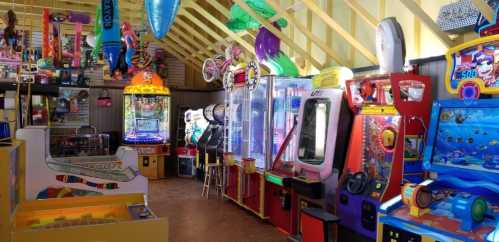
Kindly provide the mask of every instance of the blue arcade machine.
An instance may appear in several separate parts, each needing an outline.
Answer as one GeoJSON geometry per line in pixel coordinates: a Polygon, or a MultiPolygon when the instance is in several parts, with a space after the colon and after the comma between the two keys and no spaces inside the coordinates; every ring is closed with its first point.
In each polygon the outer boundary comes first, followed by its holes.
{"type": "Polygon", "coordinates": [[[458,95],[461,100],[439,100],[434,102],[424,156],[424,167],[430,178],[418,184],[410,183],[404,184],[400,195],[382,204],[379,211],[378,231],[377,242],[422,241],[426,242],[441,241],[476,241],[499,242],[499,98],[480,99],[481,94],[499,94],[499,34],[477,39],[450,49],[446,56],[448,65],[445,83],[447,90],[452,94],[458,95]]]}

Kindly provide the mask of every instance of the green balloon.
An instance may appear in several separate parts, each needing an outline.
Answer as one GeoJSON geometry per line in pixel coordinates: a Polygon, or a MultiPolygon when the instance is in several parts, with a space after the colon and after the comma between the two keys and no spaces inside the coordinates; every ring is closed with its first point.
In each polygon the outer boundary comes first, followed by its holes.
{"type": "Polygon", "coordinates": [[[92,55],[95,59],[97,57],[99,52],[101,51],[102,45],[102,22],[101,7],[99,4],[96,9],[95,22],[94,31],[96,40],[95,41],[95,45],[92,51],[92,55]]]}
{"type": "Polygon", "coordinates": [[[299,76],[299,71],[297,67],[293,61],[285,54],[281,51],[280,54],[272,59],[279,67],[281,71],[281,73],[275,75],[290,77],[295,77],[299,76]]]}
{"type": "MultiPolygon", "coordinates": [[[[238,5],[234,4],[230,10],[230,19],[226,24],[228,28],[235,32],[242,31],[248,29],[257,29],[261,27],[261,24],[238,5]]],[[[256,12],[260,16],[266,19],[270,19],[278,13],[274,10],[271,6],[267,4],[265,0],[245,0],[246,4],[256,12]]],[[[283,18],[281,18],[276,21],[278,25],[282,28],[287,27],[287,21],[283,18]]]]}

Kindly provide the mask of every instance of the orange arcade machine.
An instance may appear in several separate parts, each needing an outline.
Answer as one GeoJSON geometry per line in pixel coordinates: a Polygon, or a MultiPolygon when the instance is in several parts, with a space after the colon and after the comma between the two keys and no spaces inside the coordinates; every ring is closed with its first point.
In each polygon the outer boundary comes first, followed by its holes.
{"type": "Polygon", "coordinates": [[[123,116],[124,120],[123,129],[123,142],[138,150],[139,158],[139,169],[143,175],[151,179],[165,178],[165,157],[170,154],[169,136],[170,110],[170,91],[164,84],[163,80],[155,73],[147,71],[142,71],[135,75],[131,80],[131,84],[125,87],[123,104],[124,102],[123,116]]]}

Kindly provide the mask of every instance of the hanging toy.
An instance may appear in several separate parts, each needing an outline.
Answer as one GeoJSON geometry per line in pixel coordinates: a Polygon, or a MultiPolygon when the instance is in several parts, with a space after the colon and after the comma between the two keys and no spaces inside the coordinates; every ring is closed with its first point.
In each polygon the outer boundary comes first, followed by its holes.
{"type": "Polygon", "coordinates": [[[15,53],[18,49],[18,38],[17,33],[15,29],[15,25],[17,24],[17,19],[16,15],[13,10],[8,10],[7,15],[6,13],[6,18],[5,22],[7,23],[7,27],[4,30],[4,39],[6,46],[9,50],[9,54],[11,57],[14,56],[14,51],[15,53]]]}
{"type": "Polygon", "coordinates": [[[52,23],[52,33],[51,50],[50,56],[54,57],[53,58],[53,62],[54,66],[60,66],[62,63],[62,47],[61,42],[60,27],[60,23],[64,22],[66,20],[66,16],[64,14],[60,13],[54,13],[50,16],[52,23]]]}
{"type": "Polygon", "coordinates": [[[46,8],[43,9],[42,20],[42,41],[42,57],[44,58],[48,58],[49,56],[50,51],[49,38],[49,30],[50,14],[48,9],[46,8]]]}
{"type": "Polygon", "coordinates": [[[128,72],[131,73],[134,71],[135,67],[133,64],[132,59],[136,51],[137,46],[138,42],[138,38],[133,30],[131,25],[130,23],[125,21],[122,25],[121,28],[123,36],[124,41],[126,45],[125,61],[128,66],[128,72]]]}
{"type": "Polygon", "coordinates": [[[154,37],[158,39],[162,39],[170,29],[170,28],[173,23],[180,5],[180,0],[145,0],[145,7],[147,14],[148,21],[152,30],[154,37]]]}
{"type": "Polygon", "coordinates": [[[81,44],[81,38],[82,24],[78,22],[75,25],[75,29],[76,33],[74,43],[74,51],[73,56],[72,67],[77,68],[79,68],[81,63],[81,52],[80,48],[81,44]]]}
{"type": "Polygon", "coordinates": [[[118,0],[102,0],[102,20],[103,32],[102,30],[103,49],[104,57],[107,61],[112,71],[116,69],[118,62],[121,47],[120,36],[119,16],[118,5],[118,0]]]}
{"type": "Polygon", "coordinates": [[[92,53],[92,57],[97,58],[98,54],[100,51],[102,47],[102,12],[100,4],[96,9],[95,23],[94,28],[94,35],[95,33],[94,41],[94,45],[90,45],[93,47],[92,53]]]}

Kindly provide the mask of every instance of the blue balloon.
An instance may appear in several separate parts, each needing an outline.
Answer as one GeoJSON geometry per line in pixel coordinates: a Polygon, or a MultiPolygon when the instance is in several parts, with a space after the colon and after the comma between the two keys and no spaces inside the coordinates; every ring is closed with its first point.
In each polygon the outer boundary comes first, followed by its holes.
{"type": "Polygon", "coordinates": [[[158,39],[162,39],[170,29],[170,28],[173,23],[180,5],[180,0],[145,0],[145,7],[147,14],[149,24],[153,33],[154,37],[158,39]]]}
{"type": "Polygon", "coordinates": [[[102,16],[102,45],[104,57],[107,61],[109,65],[111,70],[114,70],[117,66],[119,58],[121,46],[121,39],[120,26],[118,4],[118,0],[101,0],[102,16]]]}

